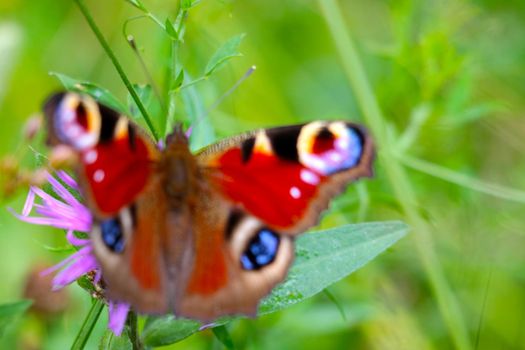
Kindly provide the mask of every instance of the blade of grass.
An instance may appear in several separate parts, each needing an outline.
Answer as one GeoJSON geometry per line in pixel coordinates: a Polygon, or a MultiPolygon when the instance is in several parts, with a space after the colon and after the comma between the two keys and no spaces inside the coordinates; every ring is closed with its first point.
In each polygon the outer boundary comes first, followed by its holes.
{"type": "Polygon", "coordinates": [[[338,299],[326,288],[323,291],[323,292],[328,299],[335,305],[341,316],[343,321],[347,322],[348,320],[345,312],[344,309],[338,299]]]}
{"type": "Polygon", "coordinates": [[[97,321],[104,306],[104,304],[101,300],[95,299],[93,302],[91,307],[78,334],[77,335],[74,342],[71,347],[72,350],[82,350],[86,344],[93,329],[97,321]]]}
{"type": "Polygon", "coordinates": [[[357,101],[370,128],[378,146],[380,159],[396,197],[414,231],[413,237],[416,249],[429,280],[430,285],[437,300],[438,306],[456,348],[468,350],[472,348],[461,310],[445,276],[436,254],[430,228],[426,221],[420,215],[417,205],[418,201],[405,170],[393,154],[395,143],[387,131],[387,122],[384,117],[371,87],[352,39],[348,32],[342,16],[343,12],[336,0],[319,0],[318,2],[341,59],[346,76],[355,93],[357,101]]]}
{"type": "Polygon", "coordinates": [[[154,127],[150,117],[138,95],[136,92],[118,60],[96,24],[89,10],[84,3],[83,0],[75,0],[76,3],[91,29],[97,38],[97,39],[110,59],[127,89],[141,112],[147,125],[154,137],[155,141],[159,141],[159,135],[154,127]]]}
{"type": "Polygon", "coordinates": [[[467,188],[496,197],[517,202],[525,203],[525,192],[515,189],[506,187],[501,185],[483,181],[457,172],[427,161],[423,160],[404,154],[399,156],[399,160],[405,165],[413,169],[424,173],[458,185],[467,188]]]}

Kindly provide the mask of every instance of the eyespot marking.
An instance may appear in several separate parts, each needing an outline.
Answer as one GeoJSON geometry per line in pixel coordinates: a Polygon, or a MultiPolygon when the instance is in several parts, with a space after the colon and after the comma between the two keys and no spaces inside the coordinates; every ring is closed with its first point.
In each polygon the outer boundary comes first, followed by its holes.
{"type": "Polygon", "coordinates": [[[87,112],[83,104],[79,103],[76,108],[76,119],[79,125],[85,130],[89,130],[88,117],[87,112]]]}
{"type": "Polygon", "coordinates": [[[328,175],[357,166],[360,162],[364,146],[364,137],[359,129],[343,122],[334,122],[330,123],[322,122],[314,122],[304,126],[299,137],[298,143],[299,155],[300,160],[303,165],[321,175],[328,175]]]}
{"type": "Polygon", "coordinates": [[[276,257],[279,249],[280,239],[278,235],[267,228],[263,228],[250,240],[241,257],[241,265],[244,270],[259,270],[272,263],[276,257]]]}
{"type": "Polygon", "coordinates": [[[107,248],[116,253],[122,253],[124,249],[125,244],[124,240],[124,236],[121,221],[117,218],[111,218],[101,222],[100,224],[102,239],[107,248]]]}

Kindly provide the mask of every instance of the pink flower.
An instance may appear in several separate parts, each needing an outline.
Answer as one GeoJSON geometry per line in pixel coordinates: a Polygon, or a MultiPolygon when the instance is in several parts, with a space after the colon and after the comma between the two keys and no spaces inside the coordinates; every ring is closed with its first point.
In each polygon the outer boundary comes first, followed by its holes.
{"type": "MultiPolygon", "coordinates": [[[[94,255],[91,240],[78,238],[73,231],[89,233],[92,227],[92,215],[88,208],[79,201],[58,179],[64,183],[76,192],[76,196],[80,196],[78,185],[68,174],[62,171],[56,172],[57,178],[48,173],[47,180],[53,191],[59,199],[34,186],[30,188],[22,213],[18,214],[10,210],[18,219],[33,224],[51,226],[67,230],[66,238],[68,242],[78,249],[75,253],[53,267],[45,271],[44,274],[57,272],[52,282],[53,290],[58,290],[71,283],[91,271],[95,271],[95,283],[99,283],[101,276],[101,271],[94,255]],[[33,210],[36,215],[29,216],[33,210]]],[[[109,318],[108,327],[117,337],[122,333],[130,306],[129,304],[115,301],[108,301],[109,318]]]]}

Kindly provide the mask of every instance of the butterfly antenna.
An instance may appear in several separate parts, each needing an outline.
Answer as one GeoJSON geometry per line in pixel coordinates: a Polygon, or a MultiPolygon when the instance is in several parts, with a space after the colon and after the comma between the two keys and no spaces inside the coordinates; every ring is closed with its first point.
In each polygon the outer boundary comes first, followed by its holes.
{"type": "Polygon", "coordinates": [[[137,46],[133,35],[128,35],[126,38],[130,46],[136,55],[148,82],[152,88],[155,95],[159,102],[162,109],[165,114],[166,112],[166,105],[161,97],[160,91],[157,85],[152,77],[142,56],[137,46]]]}
{"type": "Polygon", "coordinates": [[[187,130],[186,135],[189,138],[194,128],[212,111],[227,97],[233,93],[247,78],[251,76],[256,69],[256,65],[252,65],[246,72],[235,84],[222,95],[208,108],[207,108],[205,112],[199,116],[197,118],[192,126],[187,130]]]}

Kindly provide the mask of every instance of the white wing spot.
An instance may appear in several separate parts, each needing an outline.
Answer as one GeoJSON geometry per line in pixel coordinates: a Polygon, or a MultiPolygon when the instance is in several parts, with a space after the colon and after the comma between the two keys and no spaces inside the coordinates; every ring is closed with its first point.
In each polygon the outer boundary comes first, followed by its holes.
{"type": "Polygon", "coordinates": [[[103,170],[99,169],[95,171],[93,175],[93,180],[98,183],[99,183],[103,181],[105,177],[105,172],[103,170]]]}
{"type": "Polygon", "coordinates": [[[86,164],[92,164],[97,161],[98,155],[98,154],[96,150],[89,150],[84,156],[84,160],[86,164]]]}
{"type": "Polygon", "coordinates": [[[301,193],[300,189],[294,186],[295,187],[290,188],[290,195],[295,199],[299,199],[301,197],[301,193]]]}
{"type": "Polygon", "coordinates": [[[310,170],[306,169],[302,169],[300,173],[300,177],[302,181],[306,183],[314,186],[319,184],[320,180],[319,176],[317,174],[310,170]]]}

